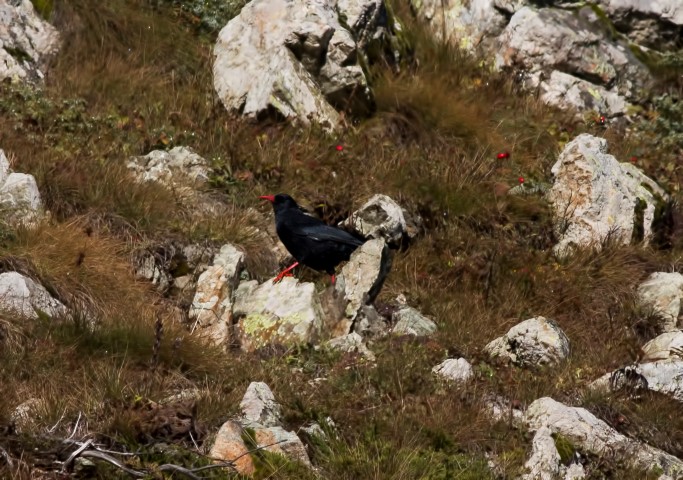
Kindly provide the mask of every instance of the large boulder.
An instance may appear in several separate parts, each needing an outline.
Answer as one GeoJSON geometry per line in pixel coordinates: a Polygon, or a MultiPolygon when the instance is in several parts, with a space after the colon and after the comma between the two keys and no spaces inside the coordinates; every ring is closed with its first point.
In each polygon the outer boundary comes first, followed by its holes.
{"type": "Polygon", "coordinates": [[[315,123],[329,130],[340,126],[341,118],[336,109],[348,109],[357,114],[365,114],[373,109],[373,99],[364,73],[358,61],[360,42],[372,35],[384,8],[383,3],[370,0],[339,2],[328,0],[254,0],[246,5],[221,31],[214,49],[214,86],[218,96],[229,111],[256,118],[275,112],[281,116],[304,124],[315,123]],[[343,25],[339,18],[346,18],[343,25]]]}
{"type": "Polygon", "coordinates": [[[67,308],[58,300],[52,297],[48,291],[43,286],[31,279],[16,272],[5,272],[0,275],[0,310],[30,319],[38,319],[41,314],[51,317],[57,317],[67,315],[67,308]]]}
{"type": "Polygon", "coordinates": [[[301,344],[315,343],[320,335],[323,322],[323,311],[313,283],[301,283],[293,277],[287,277],[276,284],[269,280],[259,286],[254,281],[241,284],[236,291],[233,307],[233,315],[237,322],[235,326],[237,337],[243,350],[250,351],[272,344],[280,344],[290,346],[301,344]]]}
{"type": "Polygon", "coordinates": [[[0,217],[10,225],[21,225],[30,226],[43,217],[44,212],[40,194],[34,176],[27,174],[13,172],[4,151],[0,149],[0,217]]]}
{"type": "Polygon", "coordinates": [[[625,33],[630,40],[638,44],[661,51],[673,50],[680,47],[683,36],[683,3],[679,0],[599,0],[598,4],[619,31],[625,33]]]}
{"type": "Polygon", "coordinates": [[[547,196],[555,215],[555,230],[560,242],[553,248],[556,255],[565,256],[577,247],[596,246],[608,238],[627,244],[633,239],[647,242],[653,233],[652,228],[658,203],[667,198],[666,193],[651,179],[630,163],[620,163],[611,155],[607,154],[607,140],[582,133],[566,145],[551,171],[554,177],[554,182],[547,196]]]}
{"type": "MultiPolygon", "coordinates": [[[[499,68],[511,68],[520,69],[530,74],[533,86],[540,86],[542,91],[558,91],[557,85],[553,88],[543,84],[546,78],[552,78],[552,72],[557,71],[578,79],[586,80],[621,98],[606,102],[613,107],[611,111],[601,112],[613,115],[624,113],[625,107],[618,111],[614,108],[618,103],[626,106],[625,100],[637,99],[640,90],[651,80],[648,70],[626,47],[613,42],[585,15],[577,15],[571,11],[549,8],[536,9],[529,7],[523,7],[515,12],[502,34],[498,38],[499,46],[495,61],[499,68]]],[[[595,95],[583,95],[582,109],[596,109],[595,95]]],[[[561,82],[569,87],[570,82],[564,77],[561,82]]],[[[552,84],[558,84],[557,77],[552,84]]],[[[574,97],[575,102],[582,97],[574,97]]]]}
{"type": "Polygon", "coordinates": [[[638,287],[638,295],[640,305],[649,309],[661,318],[662,322],[660,326],[661,330],[665,332],[676,330],[681,312],[681,300],[683,296],[683,274],[676,272],[655,272],[650,275],[647,280],[638,287]]]}
{"type": "Polygon", "coordinates": [[[56,29],[38,15],[33,6],[32,0],[0,0],[0,79],[7,79],[34,82],[40,81],[44,78],[48,60],[57,53],[60,45],[60,38],[56,29]]]}
{"type": "Polygon", "coordinates": [[[546,426],[552,434],[559,434],[581,450],[600,457],[607,455],[631,467],[648,471],[655,470],[678,479],[683,473],[683,462],[674,456],[663,451],[623,435],[585,409],[576,407],[569,407],[548,397],[543,397],[530,404],[524,416],[524,421],[532,431],[538,431],[546,426]]]}
{"type": "Polygon", "coordinates": [[[213,264],[202,273],[198,279],[196,291],[189,312],[189,320],[194,321],[193,330],[197,329],[200,334],[208,338],[216,345],[225,344],[229,340],[232,323],[232,310],[233,294],[239,282],[241,272],[245,262],[245,254],[232,245],[226,243],[214,259],[213,264]]]}
{"type": "Polygon", "coordinates": [[[511,328],[505,335],[494,340],[485,346],[485,351],[494,359],[498,358],[523,367],[532,367],[558,364],[569,356],[570,350],[569,340],[565,334],[554,321],[541,317],[536,317],[522,322],[511,328]]]}

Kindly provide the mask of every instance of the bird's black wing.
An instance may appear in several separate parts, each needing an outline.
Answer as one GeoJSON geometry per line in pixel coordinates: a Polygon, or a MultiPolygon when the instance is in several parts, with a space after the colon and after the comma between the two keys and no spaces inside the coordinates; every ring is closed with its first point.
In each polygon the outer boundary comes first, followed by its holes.
{"type": "Polygon", "coordinates": [[[365,243],[349,233],[336,227],[328,225],[317,218],[306,214],[299,210],[290,210],[280,217],[288,235],[305,238],[317,241],[331,241],[356,247],[365,243]]]}
{"type": "Polygon", "coordinates": [[[320,241],[333,241],[339,243],[355,246],[361,246],[364,242],[358,239],[349,233],[341,229],[321,223],[321,224],[305,226],[297,230],[296,234],[312,239],[320,241]]]}

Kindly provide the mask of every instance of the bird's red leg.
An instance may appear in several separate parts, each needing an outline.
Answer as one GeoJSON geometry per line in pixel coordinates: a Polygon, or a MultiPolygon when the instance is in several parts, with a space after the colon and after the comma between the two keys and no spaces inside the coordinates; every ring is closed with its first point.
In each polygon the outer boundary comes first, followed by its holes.
{"type": "Polygon", "coordinates": [[[298,261],[293,264],[278,274],[273,281],[273,283],[277,283],[281,281],[284,277],[289,277],[294,275],[290,272],[290,271],[299,265],[298,261]]]}

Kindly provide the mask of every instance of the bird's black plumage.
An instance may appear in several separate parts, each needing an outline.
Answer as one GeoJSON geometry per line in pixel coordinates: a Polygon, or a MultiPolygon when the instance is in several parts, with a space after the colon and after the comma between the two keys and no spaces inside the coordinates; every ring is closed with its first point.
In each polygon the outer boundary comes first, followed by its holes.
{"type": "Polygon", "coordinates": [[[285,194],[279,194],[274,196],[266,196],[262,197],[272,202],[275,214],[276,230],[280,239],[287,249],[299,263],[319,271],[324,271],[334,276],[334,269],[340,262],[348,260],[355,249],[364,243],[344,230],[328,225],[316,218],[306,214],[290,196],[285,194]]]}

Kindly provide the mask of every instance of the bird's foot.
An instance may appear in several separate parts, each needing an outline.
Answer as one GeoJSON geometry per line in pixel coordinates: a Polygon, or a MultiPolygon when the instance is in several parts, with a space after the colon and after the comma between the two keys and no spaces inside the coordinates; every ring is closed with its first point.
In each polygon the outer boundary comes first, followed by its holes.
{"type": "Polygon", "coordinates": [[[273,283],[274,284],[279,283],[283,278],[288,277],[293,277],[293,274],[289,271],[286,270],[281,272],[274,278],[273,283]]]}

